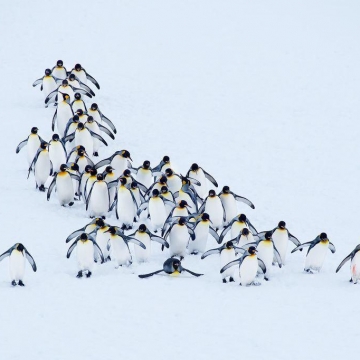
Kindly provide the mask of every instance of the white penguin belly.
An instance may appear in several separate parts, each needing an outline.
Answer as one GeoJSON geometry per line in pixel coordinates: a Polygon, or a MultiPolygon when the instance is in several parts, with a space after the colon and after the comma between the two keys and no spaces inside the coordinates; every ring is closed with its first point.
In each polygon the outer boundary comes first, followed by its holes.
{"type": "MultiPolygon", "coordinates": [[[[221,268],[228,264],[228,263],[232,261],[236,258],[234,249],[225,249],[221,251],[220,258],[220,264],[221,268]]],[[[229,276],[229,277],[233,277],[234,276],[235,268],[237,267],[230,267],[230,268],[223,272],[222,274],[222,278],[224,279],[229,276]]]]}
{"type": "Polygon", "coordinates": [[[78,146],[80,145],[84,146],[86,151],[89,156],[92,156],[93,154],[93,142],[92,137],[90,133],[87,129],[86,129],[79,131],[75,131],[75,145],[78,146]]]}
{"type": "Polygon", "coordinates": [[[59,67],[55,67],[52,72],[52,75],[57,78],[62,80],[66,79],[67,75],[67,74],[64,68],[63,67],[57,68],[59,67]]]}
{"type": "Polygon", "coordinates": [[[43,79],[43,91],[45,98],[52,92],[57,88],[57,85],[54,79],[50,76],[45,76],[43,79]]]}
{"type": "Polygon", "coordinates": [[[251,234],[250,231],[248,236],[241,235],[240,238],[239,242],[237,246],[240,247],[245,247],[250,243],[254,242],[254,238],[252,234],[252,232],[251,234]]]}
{"type": "Polygon", "coordinates": [[[185,200],[191,208],[192,210],[192,212],[196,212],[196,208],[197,208],[192,200],[189,195],[181,190],[180,189],[179,194],[178,201],[185,200]]]}
{"type": "Polygon", "coordinates": [[[324,244],[325,243],[320,242],[311,249],[306,258],[305,265],[305,270],[310,269],[317,271],[320,271],[324,262],[326,255],[328,251],[328,243],[324,244]]]}
{"type": "Polygon", "coordinates": [[[113,159],[111,163],[111,167],[112,166],[114,170],[112,171],[114,172],[116,177],[118,177],[122,175],[125,169],[127,169],[127,159],[122,157],[123,156],[116,155],[113,159]]]}
{"type": "Polygon", "coordinates": [[[9,261],[9,267],[11,279],[16,281],[23,280],[25,269],[25,257],[21,252],[17,250],[13,250],[11,253],[9,261]]]}
{"type": "Polygon", "coordinates": [[[255,255],[250,255],[245,258],[242,263],[239,270],[240,281],[241,285],[249,285],[253,282],[255,278],[257,273],[258,265],[257,256],[255,255]]]}
{"type": "Polygon", "coordinates": [[[273,243],[270,241],[261,241],[257,247],[256,250],[258,251],[257,256],[260,259],[264,262],[266,269],[266,276],[269,277],[272,268],[272,264],[274,256],[274,252],[273,243]]]}
{"type": "Polygon", "coordinates": [[[80,70],[80,71],[73,70],[71,73],[75,75],[82,83],[86,84],[87,82],[86,74],[85,74],[84,70],[80,70]]]}
{"type": "Polygon", "coordinates": [[[84,172],[85,168],[89,163],[86,157],[84,156],[80,157],[79,156],[77,163],[79,167],[79,172],[82,173],[84,172]]]}
{"type": "Polygon", "coordinates": [[[34,134],[31,134],[28,139],[27,146],[27,158],[29,165],[30,167],[30,165],[34,159],[35,156],[39,148],[41,143],[38,136],[34,134]]]}
{"type": "MultiPolygon", "coordinates": [[[[91,123],[87,123],[86,126],[86,127],[95,133],[101,136],[101,132],[98,126],[95,122],[91,123]]],[[[101,144],[100,140],[99,140],[94,137],[92,137],[93,143],[93,151],[96,152],[98,151],[101,145],[101,144]]]]}
{"type": "Polygon", "coordinates": [[[209,224],[210,223],[201,221],[202,222],[199,222],[195,229],[195,240],[189,240],[189,243],[188,248],[190,253],[194,252],[198,252],[202,253],[205,252],[209,233],[209,224]]]}
{"type": "Polygon", "coordinates": [[[66,172],[65,174],[61,173],[58,174],[56,180],[57,197],[61,205],[70,204],[68,203],[73,202],[74,194],[73,182],[69,174],[66,172]]]}
{"type": "Polygon", "coordinates": [[[231,231],[231,239],[233,239],[237,237],[245,227],[246,229],[247,227],[245,222],[236,221],[232,224],[231,231]]]}
{"type": "Polygon", "coordinates": [[[49,157],[52,163],[54,172],[58,172],[60,171],[60,167],[62,164],[66,164],[66,155],[63,147],[60,141],[52,141],[49,147],[49,157]]]}
{"type": "Polygon", "coordinates": [[[101,117],[98,111],[96,111],[98,110],[94,111],[90,109],[92,108],[88,109],[88,115],[93,117],[95,121],[99,122],[98,123],[103,125],[101,117]]]}
{"type": "Polygon", "coordinates": [[[278,251],[280,255],[283,264],[285,264],[287,252],[288,244],[289,240],[288,239],[288,234],[287,230],[277,229],[273,233],[272,237],[274,244],[278,251]]]}
{"type": "Polygon", "coordinates": [[[139,246],[135,245],[134,248],[136,258],[138,262],[144,262],[148,261],[151,255],[151,240],[148,234],[144,232],[144,233],[137,231],[135,238],[142,242],[146,247],[146,249],[144,249],[139,246]]]}
{"type": "Polygon", "coordinates": [[[170,247],[169,246],[170,256],[178,255],[176,256],[185,256],[186,254],[186,248],[189,241],[189,236],[187,228],[184,224],[183,226],[178,225],[174,225],[169,235],[170,239],[169,243],[170,247]]]}
{"type": "Polygon", "coordinates": [[[122,238],[121,238],[117,236],[115,238],[111,238],[111,243],[110,254],[112,261],[114,261],[117,266],[123,265],[127,265],[131,260],[131,255],[130,253],[127,245],[122,238]]]}
{"type": "Polygon", "coordinates": [[[182,186],[182,183],[180,178],[176,176],[173,175],[173,176],[167,178],[167,186],[169,190],[173,193],[174,193],[180,190],[182,186]]]}
{"type": "Polygon", "coordinates": [[[86,112],[86,109],[83,101],[81,100],[75,100],[73,104],[72,102],[72,110],[75,112],[80,109],[84,112],[86,112]]]}
{"type": "Polygon", "coordinates": [[[35,165],[35,176],[36,182],[38,186],[43,185],[44,185],[48,178],[50,174],[50,163],[49,154],[47,150],[43,150],[39,155],[35,165]]]}
{"type": "Polygon", "coordinates": [[[122,186],[118,188],[117,211],[119,218],[120,223],[128,226],[132,226],[135,214],[135,205],[130,192],[131,191],[122,186]]]}
{"type": "Polygon", "coordinates": [[[355,255],[351,261],[350,269],[351,273],[351,277],[354,283],[356,283],[360,278],[360,251],[358,251],[355,255]]]}
{"type": "Polygon", "coordinates": [[[88,208],[90,215],[97,217],[104,216],[106,215],[109,209],[109,200],[107,183],[104,181],[98,181],[96,182],[95,182],[92,189],[91,196],[89,200],[89,204],[88,208]]]}
{"type": "Polygon", "coordinates": [[[94,261],[94,248],[93,243],[89,240],[82,242],[80,239],[77,244],[77,255],[78,269],[81,271],[87,270],[91,271],[93,267],[94,261]]]}
{"type": "Polygon", "coordinates": [[[214,228],[217,229],[221,228],[223,224],[223,210],[222,206],[221,201],[218,197],[212,198],[209,197],[206,202],[205,208],[205,212],[209,214],[211,220],[214,228]]]}
{"type": "Polygon", "coordinates": [[[190,171],[189,173],[189,177],[193,178],[199,181],[201,185],[199,186],[194,184],[194,187],[199,196],[203,199],[208,195],[208,187],[205,175],[202,169],[199,168],[199,170],[195,172],[196,171],[190,171]]]}
{"type": "Polygon", "coordinates": [[[221,200],[224,206],[226,218],[226,223],[229,223],[233,218],[237,216],[238,212],[238,211],[235,198],[230,194],[224,194],[222,195],[221,196],[221,200]]]}
{"type": "Polygon", "coordinates": [[[60,99],[63,99],[62,93],[68,94],[70,98],[70,105],[74,100],[74,92],[70,86],[69,85],[65,87],[61,85],[58,89],[58,101],[60,101],[60,99]]]}
{"type": "Polygon", "coordinates": [[[137,173],[136,176],[136,180],[143,185],[148,188],[152,185],[153,181],[153,177],[151,171],[140,168],[137,173]]]}
{"type": "Polygon", "coordinates": [[[100,248],[103,254],[105,261],[108,256],[109,256],[109,252],[107,249],[108,242],[110,238],[110,237],[109,233],[106,233],[104,232],[108,230],[108,227],[106,226],[103,228],[98,229],[96,237],[96,242],[100,248]]]}
{"type": "MultiPolygon", "coordinates": [[[[60,137],[63,137],[65,132],[66,126],[68,122],[73,116],[73,114],[71,110],[71,106],[67,103],[64,101],[62,101],[58,103],[57,112],[57,116],[56,123],[58,131],[60,137]]],[[[68,135],[72,133],[73,132],[69,130],[67,134],[68,135]]]]}
{"type": "Polygon", "coordinates": [[[149,202],[149,213],[151,218],[151,222],[155,230],[163,227],[164,223],[166,219],[166,211],[165,206],[161,198],[151,198],[149,202]]]}

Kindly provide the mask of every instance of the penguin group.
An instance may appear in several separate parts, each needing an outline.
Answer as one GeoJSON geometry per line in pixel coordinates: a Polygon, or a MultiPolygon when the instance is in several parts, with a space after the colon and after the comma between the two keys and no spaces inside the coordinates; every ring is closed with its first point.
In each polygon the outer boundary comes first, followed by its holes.
{"type": "MultiPolygon", "coordinates": [[[[86,105],[85,99],[96,96],[89,83],[100,89],[98,82],[78,63],[70,72],[63,65],[60,59],[53,68],[45,70],[45,75],[34,82],[33,86],[39,85],[44,94],[46,108],[51,104],[56,107],[51,126],[52,131],[58,130],[48,142],[40,138],[38,127],[32,127],[31,134],[16,147],[17,154],[25,145],[27,147],[28,175],[34,174],[37,189],[47,193],[47,201],[54,192],[60,205],[71,207],[77,202],[81,203],[90,222],[67,237],[66,243],[72,242],[67,253],[68,259],[76,247],[78,269],[77,278],[91,277],[95,263],[101,264],[111,261],[116,269],[121,266],[132,266],[134,254],[137,262],[145,262],[151,259],[154,241],[168,254],[162,269],[138,277],[145,278],[161,273],[175,276],[186,273],[197,277],[203,275],[184,268],[180,261],[191,255],[204,259],[213,254],[220,256],[219,272],[222,283],[237,282],[243,286],[260,285],[259,279],[270,280],[273,266],[284,267],[290,241],[295,246],[292,252],[308,247],[304,269],[305,273],[315,273],[321,270],[328,251],[335,252],[335,248],[324,231],[313,240],[302,244],[288,229],[285,222],[281,221],[271,230],[258,232],[243,211],[239,211],[239,204],[255,209],[251,200],[237,194],[227,185],[218,190],[219,186],[214,177],[198,164],[194,163],[181,175],[166,154],[154,168],[148,159],[140,165],[134,166],[129,150],[124,149],[117,151],[108,158],[96,161],[101,144],[107,145],[103,134],[115,140],[116,127],[100,110],[97,104],[86,105]],[[219,246],[208,249],[208,239],[219,246]],[[109,219],[115,221],[110,226],[109,219]]],[[[16,244],[0,256],[0,261],[9,255],[12,285],[23,285],[24,261],[26,257],[36,272],[35,261],[22,244],[16,244]]],[[[355,285],[360,278],[360,244],[340,263],[337,273],[347,260],[351,260],[351,280],[355,285]]]]}

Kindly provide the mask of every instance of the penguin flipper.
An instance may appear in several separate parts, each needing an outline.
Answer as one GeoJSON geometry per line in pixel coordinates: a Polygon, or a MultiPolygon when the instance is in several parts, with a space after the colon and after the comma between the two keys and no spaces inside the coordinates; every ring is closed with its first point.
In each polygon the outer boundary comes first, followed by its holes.
{"type": "Polygon", "coordinates": [[[22,148],[27,144],[28,140],[28,138],[20,142],[16,149],[16,153],[19,153],[22,148]]]}
{"type": "Polygon", "coordinates": [[[278,264],[279,268],[283,267],[282,266],[282,262],[281,257],[276,247],[275,248],[275,244],[273,244],[274,250],[274,256],[278,264]]]}
{"type": "Polygon", "coordinates": [[[101,120],[105,122],[110,128],[114,133],[115,135],[117,132],[116,127],[114,125],[110,119],[109,119],[99,111],[101,118],[101,120]]]}
{"type": "Polygon", "coordinates": [[[98,83],[95,79],[96,78],[94,78],[89,74],[85,71],[86,75],[86,78],[92,82],[98,89],[100,89],[100,85],[98,83]]]}
{"type": "Polygon", "coordinates": [[[40,78],[36,80],[35,81],[32,85],[34,87],[35,87],[40,84],[41,84],[43,80],[43,76],[42,78],[40,78]]]}
{"type": "Polygon", "coordinates": [[[196,236],[194,230],[189,227],[187,223],[186,225],[188,230],[188,232],[192,240],[195,240],[196,236]]]}
{"type": "Polygon", "coordinates": [[[187,177],[192,185],[193,184],[194,184],[198,186],[201,186],[201,183],[197,180],[191,177],[187,177]]]}
{"type": "Polygon", "coordinates": [[[78,80],[81,87],[83,88],[93,96],[95,96],[95,94],[91,88],[82,82],[78,79],[76,80],[78,80]]]}
{"type": "Polygon", "coordinates": [[[51,194],[51,193],[53,189],[56,184],[56,180],[57,174],[56,174],[53,179],[48,189],[47,196],[47,201],[49,201],[51,194]]]}
{"type": "Polygon", "coordinates": [[[146,249],[146,248],[145,244],[138,240],[134,238],[127,236],[125,238],[126,241],[134,244],[139,246],[144,249],[146,249]]]}
{"type": "Polygon", "coordinates": [[[224,227],[224,228],[222,232],[219,237],[219,241],[217,242],[221,243],[226,235],[229,231],[231,228],[232,222],[231,222],[227,225],[229,226],[224,227]]]}
{"type": "Polygon", "coordinates": [[[290,241],[294,243],[294,245],[299,246],[301,244],[299,240],[288,231],[288,236],[290,241]]]}
{"type": "MultiPolygon", "coordinates": [[[[353,254],[353,252],[351,253],[346,257],[345,257],[339,265],[336,270],[336,273],[340,270],[343,265],[352,258],[353,254]]],[[[1,258],[0,256],[0,260],[1,262],[1,258]]]]}
{"type": "Polygon", "coordinates": [[[216,181],[213,176],[212,176],[203,169],[202,169],[206,178],[216,187],[218,187],[218,183],[216,181]]]}
{"type": "Polygon", "coordinates": [[[221,243],[219,235],[213,227],[209,226],[209,231],[210,235],[212,235],[219,245],[221,243]]]}
{"type": "Polygon", "coordinates": [[[241,259],[237,259],[230,262],[223,267],[220,271],[220,273],[222,273],[228,269],[233,266],[241,263],[243,259],[244,258],[239,258],[241,259]]]}
{"type": "Polygon", "coordinates": [[[59,89],[57,89],[53,90],[50,94],[49,93],[45,100],[45,104],[47,104],[51,98],[52,98],[57,94],[58,90],[59,89]]]}
{"type": "Polygon", "coordinates": [[[67,237],[66,242],[67,243],[71,241],[71,240],[85,232],[85,230],[88,225],[84,226],[83,228],[76,230],[67,237]]]}
{"type": "Polygon", "coordinates": [[[158,274],[164,271],[163,269],[161,270],[159,270],[148,274],[138,275],[139,278],[145,278],[150,277],[156,274],[158,274]]]}
{"type": "Polygon", "coordinates": [[[98,181],[96,181],[92,184],[89,194],[86,199],[86,212],[88,209],[89,203],[91,198],[93,187],[94,189],[94,184],[98,181]]]}
{"type": "Polygon", "coordinates": [[[142,211],[146,209],[147,209],[148,205],[148,201],[147,201],[143,203],[142,203],[139,207],[137,211],[137,215],[139,216],[142,211]]]}
{"type": "Polygon", "coordinates": [[[199,274],[191,271],[183,267],[182,266],[182,270],[189,273],[194,276],[197,277],[204,275],[205,274],[199,274]]]}
{"type": "Polygon", "coordinates": [[[79,175],[72,173],[68,172],[71,178],[80,182],[80,178],[79,175]]]}
{"type": "Polygon", "coordinates": [[[152,234],[151,233],[150,238],[151,240],[159,243],[167,248],[169,248],[169,243],[167,241],[160,237],[152,234]]]}
{"type": "Polygon", "coordinates": [[[35,272],[37,271],[37,267],[35,261],[31,255],[27,250],[25,247],[25,254],[27,259],[32,267],[33,271],[35,272]]]}
{"type": "Polygon", "coordinates": [[[83,89],[79,88],[73,87],[70,85],[75,93],[76,92],[77,92],[84,95],[88,96],[90,98],[94,97],[90,94],[90,93],[83,89]]]}
{"type": "Polygon", "coordinates": [[[335,247],[330,241],[329,244],[329,248],[332,253],[335,253],[336,251],[335,247]]]}
{"type": "Polygon", "coordinates": [[[110,164],[112,160],[113,156],[110,157],[105,159],[104,159],[99,162],[95,165],[95,169],[97,169],[103,166],[110,164]]]}
{"type": "Polygon", "coordinates": [[[75,136],[75,132],[72,133],[63,138],[62,140],[65,144],[67,141],[71,141],[74,140],[75,136]]]}
{"type": "Polygon", "coordinates": [[[93,244],[95,249],[95,252],[97,252],[101,260],[101,264],[104,263],[105,259],[104,261],[104,257],[102,251],[96,242],[94,240],[93,244]]]}
{"type": "Polygon", "coordinates": [[[258,260],[258,264],[263,273],[265,274],[267,270],[266,271],[266,267],[263,261],[259,258],[256,260],[258,260]]]}
{"type": "Polygon", "coordinates": [[[91,136],[97,139],[102,142],[105,146],[108,146],[107,142],[98,134],[89,129],[87,130],[90,132],[91,136]]]}
{"type": "Polygon", "coordinates": [[[258,233],[256,229],[247,218],[247,221],[246,221],[251,231],[255,234],[256,234],[258,233]]]}
{"type": "Polygon", "coordinates": [[[307,242],[303,244],[299,245],[292,250],[291,253],[293,253],[298,250],[302,250],[304,248],[308,246],[312,246],[310,245],[314,242],[312,241],[308,242],[307,242]]]}
{"type": "Polygon", "coordinates": [[[249,200],[246,198],[233,193],[233,195],[235,199],[236,200],[244,203],[251,207],[253,209],[255,209],[255,207],[253,203],[249,200]]]}
{"type": "Polygon", "coordinates": [[[16,245],[16,244],[10,248],[2,254],[0,256],[0,261],[1,261],[8,256],[10,256],[11,252],[15,249],[16,245]]]}
{"type": "Polygon", "coordinates": [[[111,131],[107,128],[104,126],[100,124],[98,124],[100,130],[107,134],[110,138],[114,140],[115,138],[115,137],[111,131]]]}
{"type": "Polygon", "coordinates": [[[66,257],[69,258],[70,258],[70,256],[72,252],[76,246],[78,241],[80,240],[78,239],[69,247],[66,257]]]}
{"type": "Polygon", "coordinates": [[[223,245],[222,247],[213,249],[211,249],[202,254],[201,259],[205,259],[207,256],[215,254],[220,254],[222,249],[224,248],[223,245]]]}

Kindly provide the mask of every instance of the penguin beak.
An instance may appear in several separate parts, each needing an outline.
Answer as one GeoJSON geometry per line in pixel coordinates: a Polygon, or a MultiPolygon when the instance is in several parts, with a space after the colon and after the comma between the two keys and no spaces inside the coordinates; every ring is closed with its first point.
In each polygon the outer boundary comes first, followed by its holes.
{"type": "Polygon", "coordinates": [[[129,159],[132,161],[133,161],[131,157],[129,155],[129,159]]]}
{"type": "Polygon", "coordinates": [[[185,207],[192,208],[190,205],[186,204],[185,207]]]}
{"type": "Polygon", "coordinates": [[[209,219],[207,220],[209,220],[212,225],[214,223],[209,219]]]}

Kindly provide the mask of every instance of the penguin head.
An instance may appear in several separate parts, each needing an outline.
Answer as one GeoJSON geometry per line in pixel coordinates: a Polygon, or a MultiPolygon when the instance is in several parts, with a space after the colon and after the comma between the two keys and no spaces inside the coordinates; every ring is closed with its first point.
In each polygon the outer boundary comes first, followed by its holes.
{"type": "Polygon", "coordinates": [[[198,164],[194,163],[191,165],[191,170],[196,172],[197,170],[198,172],[199,168],[198,164]]]}
{"type": "Polygon", "coordinates": [[[51,74],[51,70],[49,69],[45,69],[45,75],[48,76],[51,74]]]}
{"type": "Polygon", "coordinates": [[[227,241],[225,245],[227,249],[232,249],[234,246],[232,241],[227,241]]]}
{"type": "Polygon", "coordinates": [[[230,189],[229,186],[224,186],[222,190],[224,194],[225,192],[225,194],[229,193],[230,189]]]}
{"type": "Polygon", "coordinates": [[[186,218],[182,217],[180,217],[178,221],[178,224],[182,226],[185,225],[186,221],[186,218]]]}
{"type": "Polygon", "coordinates": [[[129,169],[125,169],[123,173],[123,176],[128,177],[130,176],[131,172],[129,169]]]}
{"type": "Polygon", "coordinates": [[[69,167],[65,164],[61,164],[60,169],[61,172],[63,172],[67,170],[68,168],[69,167]]]}
{"type": "Polygon", "coordinates": [[[208,221],[209,220],[210,222],[210,217],[208,213],[203,213],[201,217],[203,221],[208,221]]]}
{"type": "Polygon", "coordinates": [[[54,141],[59,141],[60,138],[58,134],[54,133],[56,134],[53,134],[52,139],[54,141]]]}
{"type": "Polygon", "coordinates": [[[80,122],[79,122],[77,126],[78,129],[80,130],[84,130],[84,124],[80,122]]]}
{"type": "Polygon", "coordinates": [[[71,170],[75,171],[79,171],[79,165],[76,163],[71,163],[70,168],[71,170]]]}
{"type": "Polygon", "coordinates": [[[180,266],[181,264],[180,260],[176,259],[174,259],[173,263],[173,267],[176,271],[180,266]]]}
{"type": "Polygon", "coordinates": [[[19,243],[18,242],[16,249],[21,252],[25,249],[24,248],[23,244],[19,243]]]}
{"type": "Polygon", "coordinates": [[[161,193],[165,194],[166,192],[167,194],[168,190],[167,186],[162,186],[161,189],[161,193]]]}
{"type": "Polygon", "coordinates": [[[166,176],[169,177],[173,175],[173,170],[171,168],[167,168],[165,171],[166,176]]]}
{"type": "Polygon", "coordinates": [[[78,109],[77,108],[76,113],[78,116],[82,116],[84,113],[82,109],[78,109]]]}
{"type": "Polygon", "coordinates": [[[63,98],[63,102],[64,101],[69,104],[70,102],[70,98],[69,94],[65,93],[61,93],[63,98]]]}
{"type": "Polygon", "coordinates": [[[127,179],[123,177],[120,177],[119,182],[120,180],[121,185],[126,185],[127,181],[127,179]]]}
{"type": "Polygon", "coordinates": [[[87,121],[87,122],[92,123],[94,122],[94,118],[92,116],[88,116],[87,121]]]}
{"type": "Polygon", "coordinates": [[[134,189],[138,188],[138,183],[135,181],[134,180],[131,184],[131,188],[134,189]]]}
{"type": "Polygon", "coordinates": [[[72,81],[76,80],[75,79],[75,74],[71,73],[69,76],[69,80],[72,81]]]}
{"type": "Polygon", "coordinates": [[[270,240],[272,237],[272,233],[273,232],[269,231],[265,233],[265,238],[266,240],[270,240]]]}
{"type": "Polygon", "coordinates": [[[138,228],[140,232],[144,232],[148,229],[147,228],[145,224],[140,224],[139,228],[138,228]]]}
{"type": "Polygon", "coordinates": [[[58,60],[57,63],[57,67],[62,67],[63,65],[63,61],[62,60],[58,60]]]}
{"type": "Polygon", "coordinates": [[[75,93],[74,96],[76,100],[80,100],[81,98],[81,94],[79,93],[75,93]]]}
{"type": "Polygon", "coordinates": [[[102,218],[97,218],[95,222],[96,225],[100,227],[104,227],[105,225],[105,223],[102,218]]]}
{"type": "Polygon", "coordinates": [[[86,173],[90,173],[92,169],[92,166],[90,165],[86,165],[84,170],[86,173]]]}
{"type": "Polygon", "coordinates": [[[248,236],[249,235],[249,231],[248,228],[243,228],[242,231],[242,235],[244,236],[248,236]]]}
{"type": "Polygon", "coordinates": [[[102,174],[97,174],[97,180],[99,181],[103,181],[103,179],[104,179],[102,174]]]}
{"type": "Polygon", "coordinates": [[[98,110],[98,105],[95,103],[94,102],[91,106],[91,110],[94,111],[98,110]]]}
{"type": "Polygon", "coordinates": [[[73,118],[73,122],[77,122],[75,123],[79,122],[79,116],[78,115],[74,115],[73,118]]]}
{"type": "Polygon", "coordinates": [[[41,141],[40,148],[43,149],[47,149],[48,145],[48,143],[43,141],[42,143],[41,141]]]}
{"type": "Polygon", "coordinates": [[[81,64],[76,64],[75,66],[75,70],[78,71],[82,70],[81,64]]]}
{"type": "Polygon", "coordinates": [[[160,183],[163,184],[167,183],[167,179],[166,176],[161,176],[161,178],[159,180],[160,183]]]}
{"type": "Polygon", "coordinates": [[[182,200],[179,202],[179,207],[181,208],[190,207],[187,202],[188,201],[182,200]]]}
{"type": "Polygon", "coordinates": [[[65,78],[62,82],[62,86],[64,86],[64,87],[68,86],[68,82],[65,78]]]}
{"type": "Polygon", "coordinates": [[[320,239],[323,240],[328,240],[327,234],[323,232],[320,234],[320,239]]]}
{"type": "Polygon", "coordinates": [[[248,252],[252,255],[254,255],[257,251],[255,247],[254,246],[250,246],[248,250],[248,252]]]}
{"type": "Polygon", "coordinates": [[[92,167],[90,171],[91,176],[96,176],[97,174],[97,169],[96,169],[92,167]]]}
{"type": "Polygon", "coordinates": [[[37,134],[38,130],[38,128],[36,127],[32,127],[31,132],[33,134],[37,134]]]}
{"type": "Polygon", "coordinates": [[[281,229],[285,229],[286,225],[287,224],[283,221],[281,221],[278,223],[278,227],[281,229]]]}
{"type": "Polygon", "coordinates": [[[125,150],[122,150],[121,152],[121,156],[125,158],[127,158],[132,161],[132,159],[131,159],[129,151],[125,150]]]}
{"type": "Polygon", "coordinates": [[[170,161],[170,160],[169,156],[164,155],[166,156],[163,157],[163,161],[166,163],[169,163],[170,161]]]}
{"type": "Polygon", "coordinates": [[[82,233],[80,236],[80,240],[83,242],[84,242],[89,239],[88,238],[88,237],[86,233],[82,233]]]}
{"type": "Polygon", "coordinates": [[[111,166],[107,166],[105,169],[106,173],[112,173],[113,169],[111,166]]]}
{"type": "Polygon", "coordinates": [[[143,168],[145,169],[149,169],[150,167],[150,161],[146,160],[143,162],[143,168]]]}
{"type": "Polygon", "coordinates": [[[110,226],[108,230],[105,232],[109,232],[113,235],[117,234],[116,233],[116,227],[114,226],[110,226]]]}
{"type": "Polygon", "coordinates": [[[77,155],[81,157],[85,155],[85,149],[80,148],[78,149],[77,150],[77,155]]]}
{"type": "Polygon", "coordinates": [[[158,197],[159,195],[159,191],[156,189],[155,188],[152,192],[153,197],[158,197]]]}
{"type": "Polygon", "coordinates": [[[190,183],[189,179],[181,175],[179,176],[181,176],[182,184],[183,185],[190,184],[190,183]]]}
{"type": "Polygon", "coordinates": [[[240,214],[238,218],[239,221],[242,222],[246,222],[247,219],[245,214],[240,214]]]}
{"type": "Polygon", "coordinates": [[[210,191],[209,189],[209,197],[215,197],[216,195],[215,191],[211,189],[210,191]]]}

